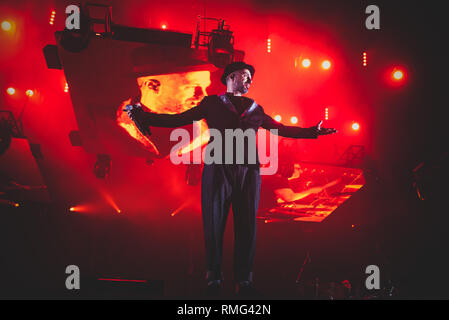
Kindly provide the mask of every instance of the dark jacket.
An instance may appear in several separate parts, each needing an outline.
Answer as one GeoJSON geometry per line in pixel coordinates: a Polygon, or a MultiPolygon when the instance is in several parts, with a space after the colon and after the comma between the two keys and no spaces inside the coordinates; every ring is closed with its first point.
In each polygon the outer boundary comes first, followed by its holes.
{"type": "MultiPolygon", "coordinates": [[[[276,121],[265,113],[262,107],[253,100],[242,96],[241,100],[242,106],[236,108],[227,94],[222,95],[213,95],[204,97],[198,106],[178,114],[161,114],[146,112],[141,114],[141,120],[146,126],[165,127],[179,127],[187,125],[204,118],[209,128],[217,129],[221,133],[224,141],[225,133],[225,129],[236,129],[240,128],[244,131],[251,128],[256,133],[260,126],[267,130],[274,129],[278,130],[277,135],[292,138],[317,138],[317,133],[315,127],[308,128],[304,128],[293,126],[286,126],[276,121]],[[238,109],[243,111],[242,115],[238,111],[238,109]]],[[[245,163],[247,163],[248,157],[246,153],[248,149],[245,144],[245,163]]],[[[224,148],[225,144],[223,140],[223,164],[225,155],[224,148]]],[[[258,155],[256,156],[257,165],[259,163],[258,155]]],[[[236,153],[234,148],[234,158],[236,153]]]]}

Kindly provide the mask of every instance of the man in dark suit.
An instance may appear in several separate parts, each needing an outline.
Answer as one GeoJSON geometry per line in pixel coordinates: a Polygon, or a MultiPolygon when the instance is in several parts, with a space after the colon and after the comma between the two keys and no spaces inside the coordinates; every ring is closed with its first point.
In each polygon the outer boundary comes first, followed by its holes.
{"type": "MultiPolygon", "coordinates": [[[[255,162],[250,159],[248,138],[245,142],[243,155],[239,155],[235,145],[230,149],[228,143],[222,143],[221,149],[211,148],[216,146],[212,139],[206,148],[205,164],[202,176],[202,193],[201,200],[206,251],[208,291],[217,293],[222,285],[222,257],[223,237],[227,218],[231,204],[233,209],[235,241],[234,246],[234,276],[236,283],[237,293],[241,295],[250,295],[253,290],[253,277],[252,273],[256,240],[256,216],[259,202],[261,182],[259,161],[256,149],[255,162]],[[216,157],[216,151],[221,155],[216,157]]],[[[160,114],[145,112],[139,107],[131,106],[128,110],[129,116],[144,128],[151,126],[166,127],[180,127],[205,118],[209,128],[225,137],[226,131],[233,130],[256,133],[259,127],[270,130],[281,136],[293,138],[316,138],[320,135],[334,134],[336,129],[322,128],[321,124],[308,128],[285,126],[277,122],[265,113],[262,107],[250,98],[242,97],[249,91],[255,71],[254,67],[243,62],[233,62],[225,68],[221,81],[227,88],[226,94],[207,96],[197,106],[179,114],[160,114]]]]}

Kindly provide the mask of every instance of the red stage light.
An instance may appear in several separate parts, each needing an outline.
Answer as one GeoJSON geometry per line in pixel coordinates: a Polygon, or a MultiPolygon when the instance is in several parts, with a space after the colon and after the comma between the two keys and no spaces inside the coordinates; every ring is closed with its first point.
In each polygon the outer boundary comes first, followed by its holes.
{"type": "Polygon", "coordinates": [[[69,90],[68,83],[65,84],[64,92],[66,92],[66,94],[69,90]]]}
{"type": "Polygon", "coordinates": [[[280,115],[277,115],[274,117],[275,121],[280,122],[282,118],[280,115]]]}
{"type": "Polygon", "coordinates": [[[404,73],[400,70],[394,70],[392,76],[394,80],[398,81],[403,79],[404,75],[404,73]]]}
{"type": "Polygon", "coordinates": [[[114,200],[112,196],[105,191],[102,191],[103,195],[106,201],[116,212],[117,213],[122,213],[121,209],[118,206],[114,200]]]}
{"type": "Polygon", "coordinates": [[[71,212],[76,212],[76,207],[70,207],[69,210],[71,212]]]}
{"type": "Polygon", "coordinates": [[[354,131],[358,131],[360,128],[360,127],[359,123],[355,122],[352,124],[352,128],[354,131]]]}
{"type": "Polygon", "coordinates": [[[1,28],[5,31],[10,31],[12,29],[12,25],[8,20],[7,22],[6,20],[1,23],[1,28]]]}
{"type": "Polygon", "coordinates": [[[385,71],[385,75],[384,75],[386,83],[393,87],[397,87],[398,88],[404,85],[405,84],[407,79],[408,79],[408,75],[405,68],[401,66],[393,66],[385,71]]]}
{"type": "Polygon", "coordinates": [[[363,66],[366,67],[367,65],[367,53],[365,52],[363,52],[363,58],[362,63],[363,61],[363,66]]]}
{"type": "Polygon", "coordinates": [[[27,89],[26,94],[28,97],[32,97],[34,95],[34,91],[32,90],[28,90],[27,89]]]}
{"type": "Polygon", "coordinates": [[[296,124],[298,122],[298,118],[294,116],[293,117],[292,116],[290,120],[292,124],[296,124]]]}
{"type": "Polygon", "coordinates": [[[321,67],[325,70],[327,70],[331,68],[331,62],[329,60],[325,60],[324,62],[323,60],[321,67]]]}
{"type": "Polygon", "coordinates": [[[303,59],[302,62],[302,66],[305,68],[309,68],[311,66],[311,62],[310,59],[303,59]]]}
{"type": "Polygon", "coordinates": [[[14,95],[16,91],[15,90],[13,87],[8,87],[10,88],[6,88],[8,89],[6,90],[9,95],[14,95]]]}
{"type": "Polygon", "coordinates": [[[328,109],[326,106],[325,111],[325,117],[324,115],[325,120],[329,120],[329,116],[328,109]]]}
{"type": "Polygon", "coordinates": [[[271,53],[271,40],[269,37],[267,40],[267,52],[270,53],[271,53]]]}
{"type": "Polygon", "coordinates": [[[161,28],[165,30],[167,27],[164,23],[161,27],[161,28]]]}

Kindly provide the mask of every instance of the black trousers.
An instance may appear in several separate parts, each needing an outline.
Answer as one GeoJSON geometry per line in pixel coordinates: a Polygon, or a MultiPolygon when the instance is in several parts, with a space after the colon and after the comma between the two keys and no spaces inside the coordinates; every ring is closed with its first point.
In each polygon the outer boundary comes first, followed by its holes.
{"type": "Polygon", "coordinates": [[[259,165],[219,164],[210,164],[204,166],[202,177],[202,188],[201,193],[203,224],[206,248],[206,254],[208,274],[208,280],[221,280],[223,237],[227,219],[231,204],[233,212],[234,222],[234,277],[236,281],[252,281],[252,272],[256,242],[256,217],[260,195],[261,180],[259,165]]]}

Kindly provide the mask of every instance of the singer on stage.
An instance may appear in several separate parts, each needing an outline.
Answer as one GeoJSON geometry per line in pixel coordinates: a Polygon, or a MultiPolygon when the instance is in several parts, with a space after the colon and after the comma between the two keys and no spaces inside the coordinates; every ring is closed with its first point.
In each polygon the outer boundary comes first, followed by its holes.
{"type": "MultiPolygon", "coordinates": [[[[261,182],[259,158],[255,164],[247,163],[248,157],[245,153],[245,162],[241,164],[224,162],[219,163],[205,164],[202,175],[201,203],[206,251],[207,275],[207,290],[210,295],[218,295],[222,286],[223,277],[222,272],[222,258],[223,238],[227,217],[232,203],[235,238],[234,251],[234,277],[236,284],[236,293],[242,296],[250,296],[255,292],[253,286],[253,265],[256,243],[256,217],[260,195],[261,182]]],[[[261,127],[268,130],[277,129],[278,135],[291,138],[316,138],[321,135],[333,134],[337,130],[330,128],[322,128],[320,123],[314,127],[305,128],[290,126],[285,126],[277,122],[265,113],[262,107],[249,98],[242,96],[248,92],[252,82],[255,71],[254,67],[243,62],[235,62],[227,65],[221,78],[221,82],[226,86],[226,94],[205,96],[198,106],[179,114],[159,114],[143,111],[139,105],[127,108],[130,118],[139,123],[139,127],[178,127],[186,125],[204,118],[209,128],[213,128],[220,131],[224,137],[225,129],[257,130],[261,127]]],[[[223,159],[226,152],[223,145],[223,159]]]]}

